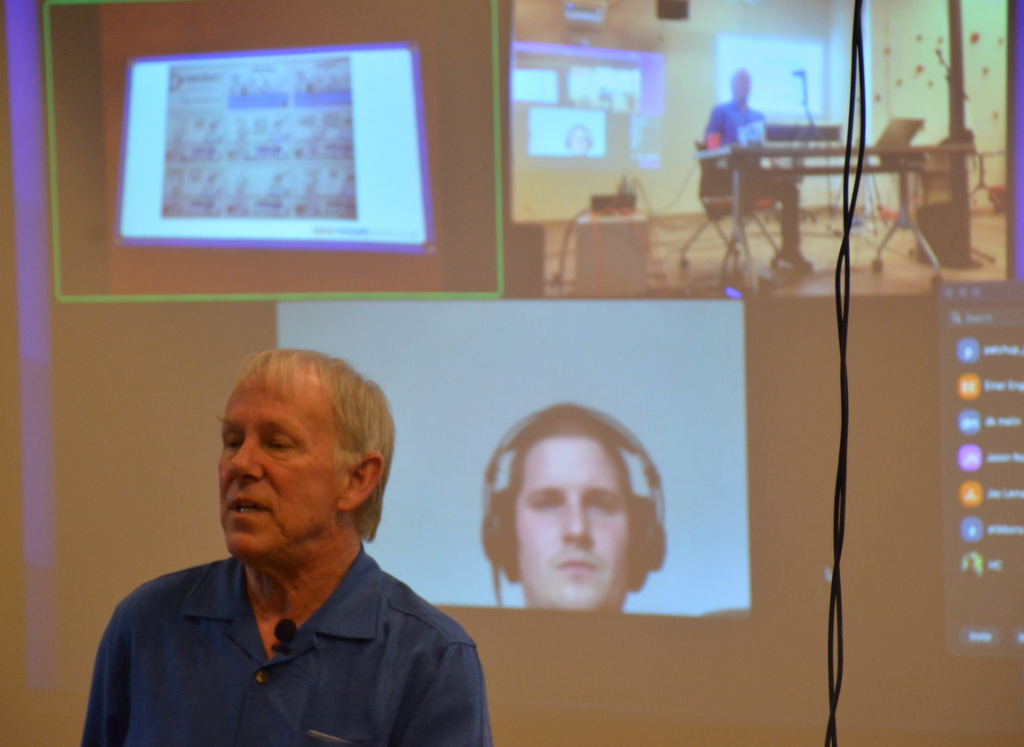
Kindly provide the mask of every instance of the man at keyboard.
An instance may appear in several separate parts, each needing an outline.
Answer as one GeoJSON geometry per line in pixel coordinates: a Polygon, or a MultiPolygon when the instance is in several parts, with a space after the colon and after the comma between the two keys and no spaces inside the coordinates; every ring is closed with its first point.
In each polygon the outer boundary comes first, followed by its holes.
{"type": "MultiPolygon", "coordinates": [[[[813,265],[801,254],[799,225],[800,203],[799,187],[792,181],[758,170],[748,170],[741,175],[741,205],[744,212],[749,211],[757,199],[770,198],[781,203],[782,247],[775,265],[802,274],[813,270],[813,265]]],[[[734,144],[746,146],[761,144],[765,139],[765,116],[748,105],[752,84],[748,70],[740,69],[733,75],[731,83],[733,100],[714,107],[705,134],[705,145],[710,150],[734,144]]]]}

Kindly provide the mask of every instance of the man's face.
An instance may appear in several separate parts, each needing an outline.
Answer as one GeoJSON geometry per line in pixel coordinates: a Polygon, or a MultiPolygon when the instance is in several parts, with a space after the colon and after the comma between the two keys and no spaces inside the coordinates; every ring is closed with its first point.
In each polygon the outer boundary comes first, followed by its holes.
{"type": "Polygon", "coordinates": [[[223,420],[222,447],[219,468],[221,522],[229,552],[245,564],[256,569],[297,570],[337,552],[346,540],[338,519],[337,505],[347,482],[346,472],[336,469],[334,410],[317,376],[309,372],[301,372],[287,392],[245,387],[236,389],[229,400],[223,420]]]}
{"type": "Polygon", "coordinates": [[[589,133],[585,128],[578,126],[572,129],[569,134],[567,140],[568,150],[572,155],[581,156],[586,155],[592,145],[589,133]]]}
{"type": "Polygon", "coordinates": [[[516,499],[516,523],[519,568],[527,606],[532,607],[589,610],[621,610],[627,589],[628,519],[625,492],[614,463],[599,443],[587,437],[568,436],[545,439],[534,445],[524,457],[522,487],[516,499]]]}
{"type": "Polygon", "coordinates": [[[752,84],[750,74],[745,70],[740,70],[734,76],[732,80],[732,87],[734,100],[741,105],[746,105],[750,95],[752,84]]]}

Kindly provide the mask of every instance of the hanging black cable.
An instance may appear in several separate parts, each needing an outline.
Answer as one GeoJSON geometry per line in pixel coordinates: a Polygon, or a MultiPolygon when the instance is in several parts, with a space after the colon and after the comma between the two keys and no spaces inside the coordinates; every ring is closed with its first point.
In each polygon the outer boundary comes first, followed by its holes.
{"type": "Polygon", "coordinates": [[[833,560],[829,612],[828,647],[829,715],[825,743],[826,747],[837,747],[837,713],[844,668],[841,560],[845,531],[847,460],[849,433],[849,386],[847,368],[847,348],[850,302],[850,238],[862,174],[866,133],[866,115],[864,61],[862,23],[862,0],[855,0],[853,25],[850,93],[843,186],[844,231],[836,266],[835,291],[840,360],[841,427],[834,504],[833,529],[833,560]],[[858,150],[855,175],[851,195],[850,184],[855,120],[858,124],[858,150]]]}

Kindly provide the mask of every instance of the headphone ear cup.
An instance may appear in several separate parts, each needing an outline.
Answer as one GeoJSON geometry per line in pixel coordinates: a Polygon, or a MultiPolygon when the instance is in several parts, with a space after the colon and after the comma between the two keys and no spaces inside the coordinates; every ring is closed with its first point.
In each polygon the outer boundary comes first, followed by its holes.
{"type": "Polygon", "coordinates": [[[509,582],[516,583],[520,581],[517,541],[514,526],[514,497],[507,490],[495,493],[491,498],[489,514],[484,518],[483,531],[483,542],[486,555],[494,567],[504,573],[509,582]]]}
{"type": "Polygon", "coordinates": [[[655,503],[650,499],[632,495],[629,500],[630,537],[628,582],[630,591],[638,591],[644,586],[648,573],[661,569],[666,555],[666,541],[664,529],[658,521],[655,512],[655,503]]]}

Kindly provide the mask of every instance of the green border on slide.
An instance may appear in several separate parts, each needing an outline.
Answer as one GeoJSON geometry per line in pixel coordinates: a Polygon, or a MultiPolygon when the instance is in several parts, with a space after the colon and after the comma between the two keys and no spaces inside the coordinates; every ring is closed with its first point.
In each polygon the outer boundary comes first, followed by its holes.
{"type": "Polygon", "coordinates": [[[492,100],[494,129],[495,229],[497,280],[497,291],[465,292],[331,292],[309,293],[141,294],[137,295],[103,294],[74,295],[62,293],[58,188],[51,29],[50,9],[54,6],[69,5],[90,5],[121,2],[201,2],[205,0],[45,0],[43,7],[43,28],[45,89],[47,112],[47,138],[48,142],[54,289],[56,301],[71,303],[256,301],[295,301],[351,299],[500,299],[504,291],[503,198],[498,0],[491,0],[491,28],[492,100]]]}

